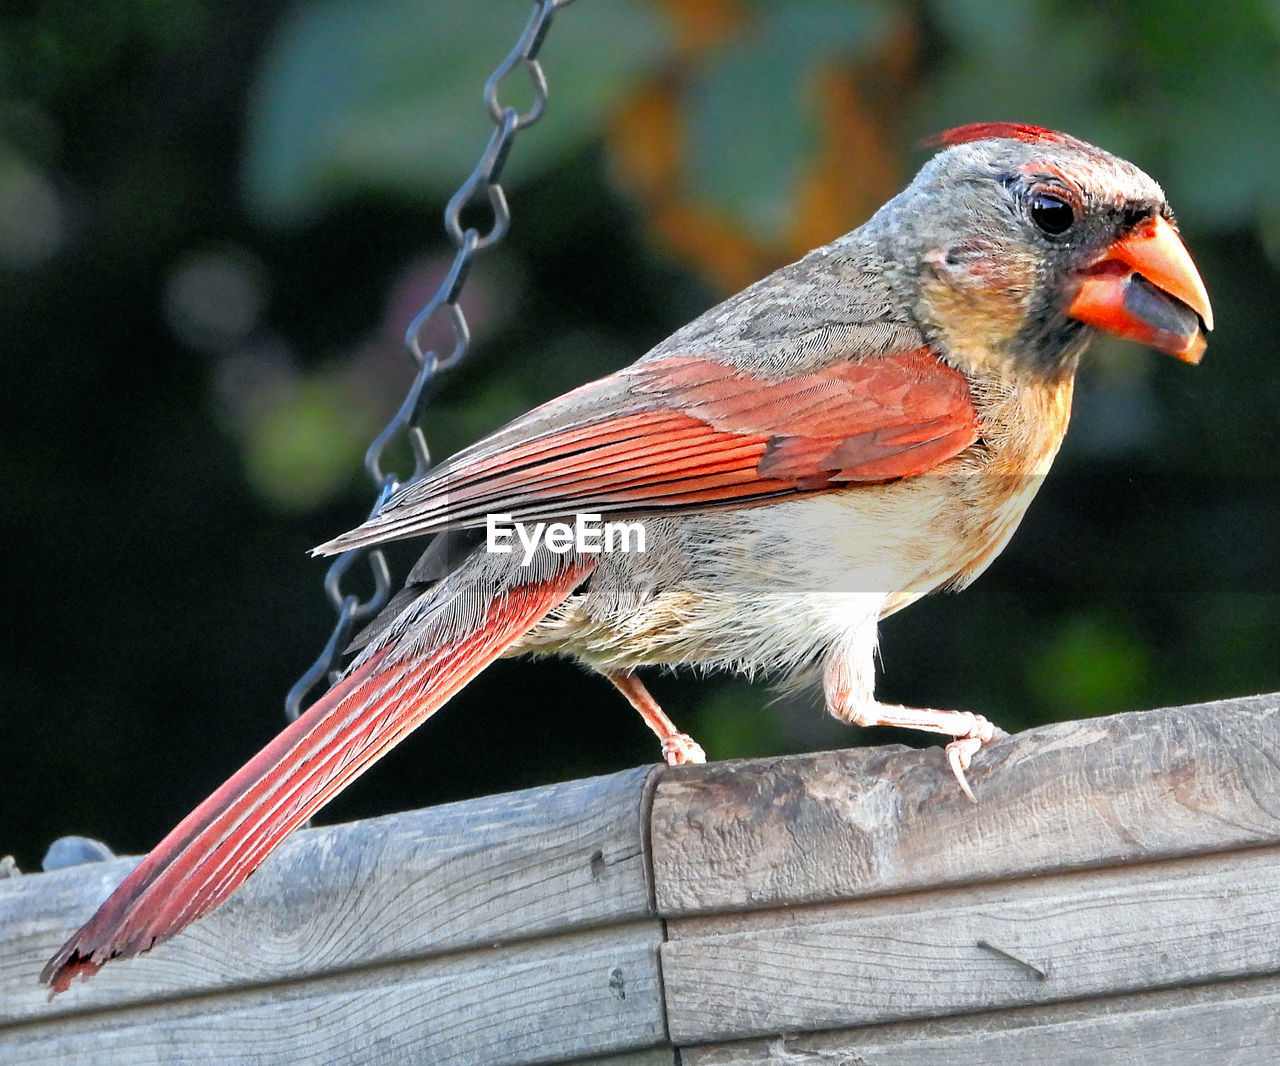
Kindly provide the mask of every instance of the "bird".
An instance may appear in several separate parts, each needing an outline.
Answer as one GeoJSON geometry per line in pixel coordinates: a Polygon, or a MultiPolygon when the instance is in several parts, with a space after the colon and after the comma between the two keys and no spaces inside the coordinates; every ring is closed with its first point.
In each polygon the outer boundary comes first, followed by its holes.
{"type": "Polygon", "coordinates": [[[953,128],[930,142],[937,150],[908,185],[864,224],[707,310],[628,366],[536,408],[401,487],[362,525],[314,549],[324,555],[434,534],[403,587],[355,643],[353,660],[336,684],[165,837],[53,957],[40,976],[55,994],[113,959],[136,955],[173,936],[227,899],[287,836],[499,656],[566,655],[611,680],[653,731],[669,765],[703,762],[703,749],[668,718],[639,678],[644,667],[688,666],[764,675],[785,684],[820,684],[830,713],[849,724],[909,727],[949,737],[944,756],[966,796],[975,797],[965,774],[978,750],[1006,734],[978,713],[881,704],[874,696],[877,623],[932,591],[965,587],[987,568],[1011,538],[1064,440],[1077,368],[1088,342],[1104,332],[1197,364],[1213,324],[1209,298],[1160,186],[1134,164],[1072,136],[1037,126],[992,121],[953,128]],[[637,531],[629,550],[606,551],[601,538],[551,535],[575,516],[637,531]]]}

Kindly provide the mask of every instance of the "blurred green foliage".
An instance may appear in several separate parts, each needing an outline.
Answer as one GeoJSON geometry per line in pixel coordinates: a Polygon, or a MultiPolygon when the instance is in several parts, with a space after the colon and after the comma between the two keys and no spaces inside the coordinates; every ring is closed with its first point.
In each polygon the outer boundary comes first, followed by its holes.
{"type": "Polygon", "coordinates": [[[884,43],[891,19],[886,5],[870,2],[852,4],[844,0],[801,0],[791,3],[759,6],[749,20],[692,73],[685,126],[687,155],[682,176],[694,195],[730,217],[747,232],[767,241],[778,240],[787,228],[789,205],[795,197],[807,158],[815,152],[819,137],[819,110],[812,105],[810,72],[828,62],[847,62],[872,55],[884,43]]]}
{"type": "MultiPolygon", "coordinates": [[[[0,846],[30,868],[53,836],[80,831],[132,852],[148,846],[277,729],[283,694],[322,644],[331,622],[307,548],[360,520],[371,502],[358,465],[365,445],[396,407],[412,373],[399,338],[449,264],[439,212],[489,140],[481,87],[528,17],[526,2],[298,0],[8,3],[0,14],[0,312],[6,416],[0,431],[8,594],[21,614],[1,667],[0,750],[8,752],[0,846]]],[[[1280,150],[1280,5],[1256,0],[1213,6],[1163,0],[1100,3],[892,0],[589,0],[558,13],[543,53],[552,96],[545,120],[518,137],[507,173],[514,224],[505,242],[478,262],[463,296],[477,339],[471,359],[438,387],[425,426],[435,455],[453,451],[536,403],[626,363],[729,290],[855,225],[910,177],[920,137],[963,122],[1006,118],[1063,128],[1130,157],[1164,182],[1212,295],[1220,326],[1199,369],[1118,345],[1102,345],[1085,368],[1065,452],[1011,547],[973,589],[916,606],[885,624],[883,695],[902,702],[979,709],[1012,729],[1062,717],[1280,689],[1280,450],[1277,446],[1280,217],[1272,191],[1280,150]]],[[[604,683],[566,663],[499,663],[336,805],[327,817],[347,817],[616,768],[655,758],[651,737],[604,683]]],[[[915,737],[881,730],[859,736],[825,717],[814,700],[771,701],[762,685],[658,675],[654,694],[716,757],[915,737]]],[[[501,86],[501,99],[522,107],[530,90],[518,73],[501,86]]]]}
{"type": "MultiPolygon", "coordinates": [[[[383,0],[375,5],[352,0],[331,0],[298,6],[284,22],[263,59],[250,105],[244,172],[248,201],[272,222],[298,222],[353,191],[372,187],[430,199],[449,196],[472,167],[493,126],[477,103],[479,90],[510,48],[528,13],[523,4],[456,3],[449,0],[383,0]]],[[[594,0],[591,18],[561,18],[544,55],[560,80],[576,89],[549,114],[512,164],[512,178],[529,177],[590,141],[635,79],[651,72],[670,55],[670,40],[655,12],[629,0],[594,0]]],[[[500,86],[500,101],[524,112],[533,98],[528,78],[518,70],[500,86]]]]}

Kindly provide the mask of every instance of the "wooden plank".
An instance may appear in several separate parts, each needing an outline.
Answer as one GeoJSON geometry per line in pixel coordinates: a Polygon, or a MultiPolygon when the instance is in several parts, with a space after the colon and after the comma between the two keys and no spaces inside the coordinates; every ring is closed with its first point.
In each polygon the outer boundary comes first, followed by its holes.
{"type": "Polygon", "coordinates": [[[680,1066],[674,1047],[666,1045],[658,1048],[601,1057],[593,1057],[564,1064],[564,1066],[680,1066]]]}
{"type": "Polygon", "coordinates": [[[670,921],[662,961],[670,1035],[676,1045],[943,1016],[1219,980],[1280,973],[1280,845],[1236,853],[1172,860],[1147,865],[802,908],[670,921]]]}
{"type": "Polygon", "coordinates": [[[938,750],[869,749],[665,771],[646,769],[295,835],[226,907],[149,956],[115,965],[49,1004],[34,978],[46,958],[124,874],[132,859],[0,881],[0,1062],[292,1061],[675,1064],[663,1014],[688,1066],[811,1061],[887,1062],[1127,1061],[1123,1054],[1063,1058],[1055,1046],[1121,1048],[1166,1034],[1201,1061],[1253,1062],[1254,1043],[1230,1040],[1240,1025],[1268,1035],[1276,1026],[1280,948],[1280,695],[1042,727],[981,753],[971,774],[982,802],[975,809],[957,792],[938,750]],[[654,873],[649,881],[644,846],[651,830],[654,873]],[[1238,1060],[1205,1057],[1226,1047],[1247,1056],[1238,1060]],[[966,1039],[986,1050],[962,1057],[966,1039]]]}
{"type": "Polygon", "coordinates": [[[652,847],[656,897],[660,914],[676,916],[851,898],[1039,873],[1248,847],[1280,840],[1280,695],[1274,695],[1049,725],[1016,735],[978,753],[970,776],[980,801],[975,808],[958,790],[939,749],[884,747],[687,767],[665,774],[656,787],[652,819],[652,847]]]}
{"type": "MultiPolygon", "coordinates": [[[[261,1066],[307,1062],[439,1064],[509,1066],[599,1058],[610,1053],[665,1044],[656,953],[662,930],[656,918],[621,926],[503,947],[371,967],[331,976],[36,1022],[0,1030],[0,1064],[140,1064],[252,1062],[261,1066]]],[[[649,1063],[647,1054],[632,1062],[649,1063]]]]}
{"type": "Polygon", "coordinates": [[[605,777],[571,782],[360,822],[302,831],[292,836],[228,904],[171,942],[138,959],[114,964],[50,1002],[35,978],[46,960],[124,875],[135,859],[0,880],[0,925],[5,941],[0,956],[0,1024],[225,988],[285,980],[636,919],[651,913],[642,838],[645,781],[650,768],[642,767],[605,777]]]}
{"type": "Polygon", "coordinates": [[[1059,1066],[1187,1066],[1274,1066],[1280,1046],[1280,977],[1160,991],[1112,1000],[1093,1000],[941,1020],[818,1033],[793,1034],[731,1044],[681,1049],[682,1066],[837,1066],[1011,1066],[1047,1062],[1059,1066]]]}

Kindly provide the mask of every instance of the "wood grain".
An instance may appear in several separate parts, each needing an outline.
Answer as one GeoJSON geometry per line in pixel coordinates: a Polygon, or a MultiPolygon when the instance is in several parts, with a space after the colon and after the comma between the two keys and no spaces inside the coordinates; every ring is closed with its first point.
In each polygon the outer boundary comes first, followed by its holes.
{"type": "Polygon", "coordinates": [[[819,1033],[797,1033],[724,1045],[708,1045],[682,1049],[681,1066],[949,1066],[983,1066],[1048,1063],[1063,1066],[1274,1066],[1280,1044],[1280,977],[1159,991],[1114,999],[1102,999],[928,1021],[819,1033]]]}
{"type": "Polygon", "coordinates": [[[941,750],[882,747],[686,767],[664,775],[656,789],[651,822],[656,904],[663,915],[690,915],[833,900],[1246,847],[1280,840],[1280,695],[1260,697],[1048,725],[1007,738],[977,754],[970,777],[980,801],[976,807],[965,800],[947,771],[941,750]]]}
{"type": "Polygon", "coordinates": [[[1050,725],[1007,739],[978,755],[971,776],[981,802],[974,808],[958,791],[938,749],[877,748],[677,769],[650,768],[296,834],[225,907],[145,957],[112,965],[51,1003],[34,980],[41,964],[130,868],[133,859],[0,880],[0,1063],[343,1062],[484,1064],[597,1063],[601,1066],[793,1066],[821,1062],[874,1066],[1128,1063],[1256,1066],[1273,1061],[1280,1020],[1280,695],[1050,725]]]}
{"type": "Polygon", "coordinates": [[[958,1014],[1280,972],[1280,844],[1276,847],[1027,880],[792,909],[669,922],[662,962],[671,1037],[677,1045],[958,1014]]]}
{"type": "Polygon", "coordinates": [[[171,942],[138,959],[112,965],[50,1002],[35,978],[44,962],[126,873],[135,860],[96,864],[0,881],[0,923],[5,945],[0,954],[0,1024],[213,990],[280,981],[641,918],[650,913],[643,846],[643,796],[649,767],[622,773],[295,834],[228,904],[171,942]]]}
{"type": "Polygon", "coordinates": [[[584,1058],[661,1043],[663,1026],[656,952],[661,933],[658,921],[651,919],[599,931],[571,934],[523,944],[372,967],[341,974],[51,1020],[0,1030],[0,1062],[7,1066],[50,1063],[116,1064],[225,1063],[288,1064],[304,1062],[448,1064],[452,1066],[522,1066],[584,1058]]]}

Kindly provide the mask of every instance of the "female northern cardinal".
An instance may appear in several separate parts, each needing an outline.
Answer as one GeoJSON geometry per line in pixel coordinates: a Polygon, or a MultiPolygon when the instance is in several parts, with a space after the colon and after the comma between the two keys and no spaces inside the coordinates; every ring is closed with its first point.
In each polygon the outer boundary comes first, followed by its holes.
{"type": "Polygon", "coordinates": [[[342,680],[171,832],[52,959],[41,976],[58,992],[112,958],[134,955],[173,935],[226,899],[288,834],[500,655],[566,653],[611,678],[659,737],[668,763],[703,760],[702,750],[668,720],[632,671],[648,664],[694,664],[795,677],[821,672],[830,713],[848,722],[913,727],[953,736],[947,754],[961,785],[972,754],[1002,732],[976,714],[881,705],[872,696],[877,621],[937,588],[964,586],[988,566],[1013,533],[1063,439],[1078,358],[1098,328],[1197,363],[1213,321],[1207,295],[1157,183],[1133,165],[1075,138],[1034,127],[1000,123],[965,126],[937,139],[945,149],[865,225],[712,308],[631,366],[542,406],[402,488],[369,522],[317,549],[324,554],[424,533],[440,533],[395,600],[361,639],[362,650],[342,680]],[[530,524],[585,513],[643,520],[645,551],[603,553],[550,547],[502,552],[485,527],[491,514],[530,524]]]}

